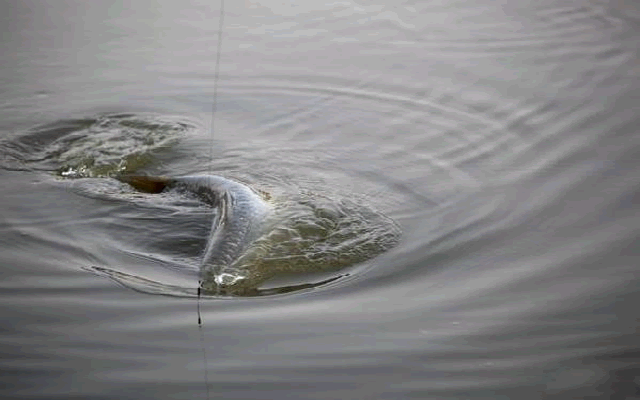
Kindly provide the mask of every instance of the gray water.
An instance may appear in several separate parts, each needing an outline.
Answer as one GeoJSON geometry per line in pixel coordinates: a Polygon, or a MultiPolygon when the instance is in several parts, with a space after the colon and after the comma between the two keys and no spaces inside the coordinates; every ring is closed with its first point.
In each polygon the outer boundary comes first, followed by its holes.
{"type": "Polygon", "coordinates": [[[633,2],[582,1],[496,2],[485,1],[356,3],[352,2],[226,2],[217,107],[212,137],[212,112],[219,2],[102,2],[21,0],[0,3],[0,141],[1,218],[0,243],[0,397],[8,399],[214,399],[640,399],[638,226],[640,78],[640,8],[633,2]],[[172,194],[148,195],[129,190],[108,175],[132,170],[155,175],[217,174],[281,196],[305,194],[361,204],[394,220],[402,233],[398,244],[381,255],[354,265],[328,284],[284,294],[254,298],[204,298],[200,303],[203,325],[198,328],[195,298],[143,293],[92,271],[90,267],[106,268],[171,285],[196,288],[198,265],[215,211],[192,198],[172,194]]]}

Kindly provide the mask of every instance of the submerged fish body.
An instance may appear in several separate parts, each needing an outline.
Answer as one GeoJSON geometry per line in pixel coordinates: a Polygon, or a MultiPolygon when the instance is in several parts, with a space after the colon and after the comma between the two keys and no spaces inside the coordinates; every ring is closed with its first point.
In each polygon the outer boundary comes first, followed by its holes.
{"type": "MultiPolygon", "coordinates": [[[[260,289],[259,286],[273,277],[293,274],[316,273],[331,273],[370,259],[395,246],[399,241],[400,229],[391,219],[359,203],[342,198],[333,198],[317,194],[295,194],[269,201],[260,193],[241,183],[220,176],[204,175],[172,178],[137,176],[121,176],[117,179],[145,192],[158,193],[168,189],[183,190],[194,194],[217,209],[200,267],[200,289],[203,293],[213,295],[253,296],[271,293],[273,289],[260,289]]],[[[292,288],[282,288],[276,291],[285,292],[292,288]]]]}
{"type": "Polygon", "coordinates": [[[272,211],[271,205],[259,194],[244,184],[215,175],[206,175],[202,176],[189,176],[173,178],[137,176],[123,176],[118,179],[142,191],[156,193],[169,189],[185,190],[195,194],[206,202],[217,208],[218,212],[212,224],[211,231],[204,253],[200,270],[201,284],[205,292],[214,292],[218,294],[237,291],[239,287],[247,285],[249,280],[248,271],[235,267],[235,263],[247,250],[248,246],[262,234],[265,223],[272,211]]]}

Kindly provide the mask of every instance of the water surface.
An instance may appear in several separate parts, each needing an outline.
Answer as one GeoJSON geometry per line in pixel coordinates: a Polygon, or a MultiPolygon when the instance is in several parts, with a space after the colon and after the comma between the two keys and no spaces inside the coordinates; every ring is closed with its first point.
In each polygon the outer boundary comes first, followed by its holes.
{"type": "Polygon", "coordinates": [[[210,134],[219,6],[208,1],[111,3],[3,1],[0,56],[0,178],[3,188],[0,239],[1,393],[4,398],[66,399],[71,398],[120,399],[161,398],[298,399],[501,399],[634,398],[639,392],[638,302],[638,114],[638,52],[640,8],[628,2],[546,0],[532,4],[497,2],[311,3],[245,2],[226,3],[215,132],[210,134]],[[198,329],[195,299],[142,293],[86,270],[95,265],[182,287],[196,288],[199,264],[215,210],[188,196],[140,194],[123,186],[108,175],[135,170],[154,175],[218,174],[270,193],[349,200],[394,220],[403,234],[398,244],[387,252],[352,266],[344,276],[325,285],[273,296],[203,300],[200,305],[204,324],[198,329]]]}

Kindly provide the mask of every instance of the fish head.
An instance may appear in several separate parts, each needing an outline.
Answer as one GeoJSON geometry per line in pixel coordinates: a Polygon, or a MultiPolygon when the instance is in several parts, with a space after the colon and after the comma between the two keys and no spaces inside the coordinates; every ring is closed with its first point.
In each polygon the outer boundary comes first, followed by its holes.
{"type": "Polygon", "coordinates": [[[257,290],[254,282],[246,276],[236,273],[221,272],[212,276],[210,276],[200,282],[202,291],[205,295],[220,296],[252,296],[257,295],[257,290]]]}

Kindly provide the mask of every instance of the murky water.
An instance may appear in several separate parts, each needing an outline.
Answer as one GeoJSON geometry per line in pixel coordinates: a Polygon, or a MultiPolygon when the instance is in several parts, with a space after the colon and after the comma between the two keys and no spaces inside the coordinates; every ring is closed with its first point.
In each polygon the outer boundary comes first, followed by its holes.
{"type": "MultiPolygon", "coordinates": [[[[207,2],[3,2],[0,93],[0,178],[3,187],[0,240],[1,329],[0,392],[3,398],[340,399],[500,399],[635,398],[640,393],[638,243],[639,67],[640,9],[631,2],[553,1],[526,4],[486,2],[412,3],[316,3],[241,2],[226,4],[215,133],[210,132],[219,4],[207,2]],[[142,194],[110,177],[130,172],[175,176],[213,173],[248,185],[258,192],[326,211],[343,204],[367,221],[383,218],[399,240],[375,256],[359,259],[347,268],[279,278],[272,287],[297,286],[300,290],[260,297],[206,297],[199,302],[204,326],[197,327],[197,301],[175,291],[197,288],[199,267],[216,209],[185,193],[142,194]],[[95,272],[109,270],[134,279],[95,272]]],[[[341,255],[317,245],[313,254],[341,255]]]]}

